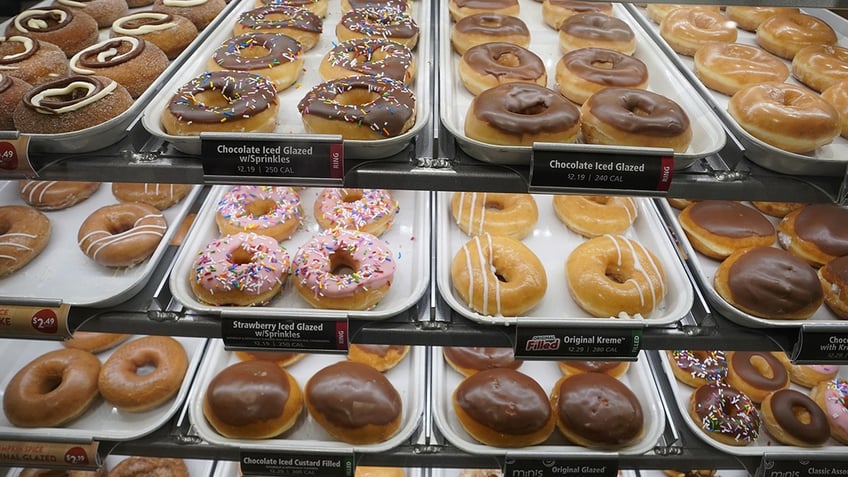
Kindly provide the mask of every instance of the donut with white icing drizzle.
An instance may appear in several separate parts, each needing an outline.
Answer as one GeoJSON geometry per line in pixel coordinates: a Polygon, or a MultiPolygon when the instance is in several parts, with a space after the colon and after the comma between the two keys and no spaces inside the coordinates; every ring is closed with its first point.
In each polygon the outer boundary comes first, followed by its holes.
{"type": "Polygon", "coordinates": [[[79,230],[77,239],[81,250],[93,260],[99,264],[110,267],[127,267],[135,265],[145,260],[152,255],[158,246],[168,226],[167,221],[159,210],[146,204],[136,203],[127,203],[104,206],[93,213],[84,221],[79,230]]]}
{"type": "Polygon", "coordinates": [[[57,46],[53,44],[18,35],[4,37],[0,36],[0,73],[12,77],[16,77],[34,86],[68,76],[69,66],[65,53],[57,46]]]}
{"type": "Polygon", "coordinates": [[[25,206],[2,206],[0,210],[0,276],[5,276],[21,268],[41,253],[47,244],[50,236],[51,226],[49,219],[41,212],[31,207],[25,206]]]}
{"type": "Polygon", "coordinates": [[[112,25],[111,37],[128,36],[146,40],[156,45],[172,60],[178,56],[197,36],[198,32],[197,28],[193,23],[183,16],[159,12],[140,12],[117,19],[112,25]]]}
{"type": "Polygon", "coordinates": [[[96,42],[99,34],[97,22],[88,14],[81,12],[76,12],[64,6],[57,5],[48,7],[28,9],[15,16],[6,29],[6,36],[20,35],[55,44],[69,57],[86,47],[96,42]]]}
{"type": "Polygon", "coordinates": [[[133,98],[140,96],[156,81],[169,65],[169,61],[165,53],[154,44],[132,37],[115,37],[95,44],[80,51],[70,59],[70,67],[73,74],[82,75],[97,75],[109,78],[124,86],[133,98]]]}
{"type": "Polygon", "coordinates": [[[156,0],[153,4],[151,10],[155,12],[167,13],[173,15],[181,15],[188,19],[196,26],[198,30],[202,30],[211,23],[226,6],[225,0],[156,0]]]}

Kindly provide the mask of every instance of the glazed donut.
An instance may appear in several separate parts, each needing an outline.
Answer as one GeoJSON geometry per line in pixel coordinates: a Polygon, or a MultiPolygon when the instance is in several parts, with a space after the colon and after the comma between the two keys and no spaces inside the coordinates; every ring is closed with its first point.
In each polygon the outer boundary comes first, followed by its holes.
{"type": "Polygon", "coordinates": [[[354,477],[405,477],[406,474],[403,468],[397,467],[384,467],[370,466],[356,465],[354,473],[354,477]]]}
{"type": "Polygon", "coordinates": [[[157,248],[168,226],[166,219],[157,208],[137,202],[104,206],[92,213],[80,226],[77,239],[80,249],[98,264],[110,267],[128,267],[138,264],[150,257],[157,248]]]}
{"type": "Polygon", "coordinates": [[[783,248],[817,268],[837,258],[848,254],[848,232],[843,225],[848,218],[848,210],[835,204],[811,204],[787,214],[778,224],[777,228],[778,236],[778,241],[783,248]]]}
{"type": "Polygon", "coordinates": [[[728,351],[726,355],[727,359],[728,371],[726,380],[727,384],[739,390],[749,397],[754,403],[761,403],[767,395],[775,391],[788,388],[790,382],[788,372],[781,362],[773,353],[767,352],[728,351]]]}
{"type": "Polygon", "coordinates": [[[841,136],[848,138],[848,80],[844,80],[833,85],[821,93],[821,98],[833,106],[838,113],[840,118],[841,128],[841,136]]]}
{"type": "Polygon", "coordinates": [[[5,276],[23,267],[41,253],[47,244],[51,233],[51,223],[45,214],[31,207],[25,206],[12,205],[0,207],[0,228],[3,232],[0,236],[0,276],[5,276]]]}
{"type": "Polygon", "coordinates": [[[680,210],[684,209],[690,205],[697,202],[697,200],[688,199],[682,198],[666,198],[668,204],[674,208],[680,210]]]}
{"type": "Polygon", "coordinates": [[[373,235],[363,232],[336,228],[326,230],[318,234],[299,248],[292,261],[292,281],[295,289],[301,297],[313,307],[322,309],[369,310],[378,304],[386,295],[391,287],[396,266],[394,256],[386,243],[373,235]]]}
{"type": "Polygon", "coordinates": [[[709,5],[670,4],[658,4],[652,3],[646,5],[646,13],[653,22],[659,25],[666,16],[672,11],[679,8],[684,7],[688,9],[694,8],[711,10],[719,14],[721,10],[719,6],[709,5]]]}
{"type": "Polygon", "coordinates": [[[461,374],[466,377],[486,369],[503,368],[518,369],[523,363],[523,361],[515,359],[513,347],[465,347],[449,346],[442,348],[444,358],[448,365],[461,374]]]}
{"type": "Polygon", "coordinates": [[[343,15],[336,27],[336,36],[340,42],[361,38],[384,38],[402,44],[411,50],[415,48],[419,35],[419,28],[414,19],[407,15],[391,9],[372,9],[353,10],[343,15]]]}
{"type": "Polygon", "coordinates": [[[248,33],[274,33],[290,37],[299,42],[304,52],[311,50],[317,44],[323,29],[323,23],[320,17],[311,11],[293,6],[279,5],[270,5],[242,13],[235,24],[233,32],[236,36],[248,33]]]}
{"type": "Polygon", "coordinates": [[[801,13],[782,13],[771,16],[761,23],[756,32],[756,39],[759,45],[768,51],[778,56],[791,60],[799,50],[807,46],[819,44],[832,45],[837,43],[837,37],[834,31],[828,24],[814,16],[801,13]]]}
{"type": "Polygon", "coordinates": [[[374,140],[395,137],[407,132],[416,121],[416,103],[414,93],[401,82],[390,79],[359,75],[352,77],[328,81],[317,85],[299,101],[298,106],[306,132],[318,134],[341,134],[345,140],[374,140]]]}
{"type": "Polygon", "coordinates": [[[234,439],[263,439],[272,438],[286,432],[295,424],[303,409],[303,392],[293,376],[274,362],[262,359],[237,362],[227,367],[218,373],[210,382],[203,396],[202,409],[208,423],[222,436],[234,439]]]}
{"type": "Polygon", "coordinates": [[[471,47],[465,51],[460,60],[458,68],[460,79],[465,87],[472,95],[476,95],[488,89],[498,85],[512,82],[522,82],[535,83],[545,88],[547,81],[547,75],[544,63],[536,54],[522,47],[510,43],[496,42],[490,42],[471,47]]]}
{"type": "Polygon", "coordinates": [[[70,207],[87,199],[99,189],[100,183],[96,182],[52,181],[30,180],[19,180],[18,185],[18,191],[20,198],[29,205],[41,210],[57,210],[70,207]]]}
{"type": "Polygon", "coordinates": [[[483,13],[493,13],[502,15],[518,17],[520,12],[520,6],[518,0],[450,0],[448,6],[451,18],[455,23],[468,16],[483,13]]]}
{"type": "Polygon", "coordinates": [[[760,48],[755,46],[738,43],[711,42],[698,47],[694,55],[694,72],[704,85],[711,89],[730,96],[748,85],[766,82],[783,82],[789,77],[789,69],[783,61],[760,48]]]}
{"type": "Polygon", "coordinates": [[[554,142],[573,143],[577,141],[580,131],[580,113],[577,107],[556,92],[536,84],[526,83],[506,83],[487,90],[474,97],[467,113],[464,124],[464,132],[468,138],[490,144],[521,146],[531,146],[535,142],[554,142]]]}
{"type": "Polygon", "coordinates": [[[342,14],[347,13],[348,11],[367,8],[388,8],[396,10],[401,13],[410,14],[411,10],[411,7],[408,0],[341,0],[340,3],[342,14]]]}
{"type": "Polygon", "coordinates": [[[92,353],[99,353],[111,349],[127,340],[130,335],[126,334],[112,333],[90,332],[76,330],[73,334],[71,338],[62,342],[62,345],[67,348],[78,349],[92,353]]]}
{"type": "Polygon", "coordinates": [[[125,412],[143,412],[160,406],[172,398],[179,391],[188,368],[188,358],[182,344],[168,336],[146,336],[129,342],[121,346],[111,354],[102,367],[99,374],[98,385],[101,394],[106,401],[125,412]]]}
{"type": "Polygon", "coordinates": [[[166,55],[154,44],[132,37],[114,37],[85,48],[73,56],[69,61],[72,74],[79,75],[97,75],[109,78],[125,87],[132,97],[136,98],[146,91],[160,76],[170,64],[166,55]]]}
{"type": "Polygon", "coordinates": [[[517,240],[521,240],[531,234],[538,220],[538,209],[534,196],[527,194],[488,193],[455,192],[451,199],[451,213],[457,226],[467,235],[472,236],[481,235],[487,233],[500,236],[507,236],[517,240]]]}
{"type": "Polygon", "coordinates": [[[13,116],[13,112],[24,96],[33,86],[20,79],[0,73],[0,131],[5,130],[15,130],[13,116]]]}
{"type": "Polygon", "coordinates": [[[733,43],[737,40],[737,30],[734,24],[730,22],[720,13],[709,9],[689,8],[679,8],[668,13],[660,24],[659,32],[662,37],[674,51],[682,55],[693,56],[698,48],[708,42],[733,43]]]}
{"type": "Polygon", "coordinates": [[[716,270],[713,283],[715,291],[728,303],[738,309],[754,316],[770,319],[791,320],[801,320],[809,318],[823,303],[823,293],[815,269],[802,260],[783,250],[775,247],[753,247],[736,251],[723,261],[716,270]]]}
{"type": "Polygon", "coordinates": [[[545,390],[530,376],[509,368],[493,368],[479,371],[463,379],[452,393],[452,407],[459,422],[465,431],[473,438],[489,446],[514,448],[534,445],[544,442],[553,431],[556,418],[545,390]]]}
{"type": "Polygon", "coordinates": [[[38,357],[16,372],[7,385],[3,395],[3,409],[6,417],[12,425],[19,427],[57,427],[74,420],[83,414],[94,402],[98,395],[97,378],[101,365],[99,359],[91,353],[75,349],[61,349],[46,353],[38,357]]]}
{"type": "Polygon", "coordinates": [[[728,369],[726,356],[724,351],[701,351],[676,349],[667,351],[668,361],[675,377],[683,383],[695,388],[707,383],[723,383],[726,377],[728,369]]]}
{"type": "Polygon", "coordinates": [[[152,206],[160,210],[165,210],[180,202],[192,189],[192,185],[186,184],[137,183],[124,183],[116,182],[112,184],[111,191],[115,198],[122,202],[141,202],[152,206]]]}
{"type": "Polygon", "coordinates": [[[848,258],[844,256],[831,260],[818,269],[818,275],[821,282],[824,294],[824,301],[828,308],[841,319],[848,319],[848,258]]]}
{"type": "Polygon", "coordinates": [[[351,361],[341,361],[324,368],[313,374],[305,386],[304,391],[307,409],[315,422],[335,438],[350,444],[373,444],[383,442],[390,438],[399,430],[403,416],[403,403],[400,395],[391,382],[380,372],[368,365],[351,361]]]}
{"type": "Polygon", "coordinates": [[[467,49],[477,45],[492,42],[501,42],[515,44],[525,48],[529,47],[530,41],[530,32],[526,24],[520,18],[494,13],[481,13],[465,17],[454,24],[451,29],[451,45],[458,54],[463,55],[467,49]]]}
{"type": "Polygon", "coordinates": [[[166,13],[172,15],[179,15],[186,18],[194,24],[198,31],[202,30],[211,23],[226,6],[225,0],[155,0],[151,8],[152,12],[166,13]]]}
{"type": "Polygon", "coordinates": [[[795,390],[783,389],[767,395],[761,404],[763,422],[769,434],[779,442],[788,445],[806,447],[820,446],[830,439],[830,430],[826,416],[821,408],[807,395],[795,390]]]}
{"type": "Polygon", "coordinates": [[[485,233],[475,236],[461,247],[453,258],[450,269],[451,281],[454,290],[465,303],[475,312],[489,316],[519,316],[536,306],[544,296],[547,288],[547,277],[542,263],[530,249],[518,240],[507,236],[495,236],[485,233]]]}
{"type": "Polygon", "coordinates": [[[234,351],[234,353],[240,361],[261,360],[274,362],[279,367],[285,368],[301,360],[307,355],[306,353],[288,352],[264,351],[234,351]]]}
{"type": "Polygon", "coordinates": [[[621,236],[605,235],[587,240],[576,247],[568,256],[565,267],[569,291],[575,303],[594,317],[617,317],[623,314],[648,316],[660,305],[668,290],[666,279],[662,263],[646,248],[638,242],[621,236]]]}
{"type": "Polygon", "coordinates": [[[579,373],[564,376],[557,381],[552,390],[550,399],[558,430],[571,442],[588,448],[616,449],[626,447],[642,436],[645,420],[639,399],[627,386],[617,379],[604,373],[579,373]]]}
{"type": "Polygon", "coordinates": [[[653,92],[639,89],[609,87],[594,93],[583,105],[581,111],[582,122],[581,129],[584,141],[591,144],[605,144],[669,148],[677,152],[683,152],[687,150],[692,137],[692,130],[688,116],[681,106],[669,98],[653,92]]]}
{"type": "Polygon", "coordinates": [[[53,44],[59,47],[65,54],[69,58],[82,49],[96,42],[99,34],[97,22],[88,14],[72,10],[63,6],[54,5],[49,7],[27,9],[13,18],[6,28],[5,37],[23,36],[53,44]]]}
{"type": "Polygon", "coordinates": [[[254,73],[265,77],[273,82],[278,92],[282,91],[294,84],[301,74],[303,62],[302,47],[295,39],[282,35],[269,33],[249,32],[229,39],[215,50],[207,65],[209,71],[227,70],[254,73]]]}
{"type": "Polygon", "coordinates": [[[111,26],[110,37],[127,36],[143,39],[159,47],[166,55],[169,60],[175,59],[198,35],[197,27],[193,23],[183,16],[157,12],[139,12],[117,19],[111,26]]]}
{"type": "Polygon", "coordinates": [[[801,11],[796,7],[775,7],[753,6],[743,6],[729,5],[725,7],[725,14],[729,20],[735,22],[737,27],[741,28],[748,31],[755,32],[762,22],[774,15],[785,13],[798,13],[801,11]]]}
{"type": "Polygon", "coordinates": [[[793,76],[801,82],[815,91],[820,92],[841,81],[848,79],[848,48],[832,45],[817,44],[805,47],[799,50],[792,60],[791,68],[793,76]]]}
{"type": "Polygon", "coordinates": [[[569,360],[567,361],[557,361],[558,368],[565,375],[569,375],[581,373],[600,373],[605,374],[614,378],[619,378],[625,374],[629,368],[629,362],[625,361],[581,361],[569,360]]]}
{"type": "Polygon", "coordinates": [[[321,229],[340,228],[365,232],[378,237],[387,231],[392,225],[399,208],[398,203],[389,190],[383,189],[366,189],[326,188],[320,192],[314,204],[314,216],[321,229]]]}
{"type": "Polygon", "coordinates": [[[797,202],[783,202],[761,201],[751,201],[751,203],[756,209],[765,214],[773,217],[782,218],[790,212],[806,205],[805,203],[797,202]]]}
{"type": "Polygon", "coordinates": [[[154,475],[160,477],[189,477],[189,473],[185,463],[182,459],[174,458],[140,457],[129,457],[118,463],[108,474],[107,477],[134,477],[144,475],[154,475]]]}
{"type": "Polygon", "coordinates": [[[275,130],[279,104],[273,82],[261,76],[251,73],[227,71],[203,73],[181,86],[171,99],[168,106],[162,113],[162,127],[168,135],[199,135],[202,131],[235,132],[271,132],[275,130]]]}
{"type": "Polygon", "coordinates": [[[44,83],[32,89],[25,95],[13,114],[15,126],[21,132],[41,134],[53,134],[77,131],[102,124],[124,113],[132,105],[133,99],[123,86],[108,78],[97,76],[71,76],[44,83]]]}
{"type": "Polygon", "coordinates": [[[279,242],[289,239],[295,232],[301,223],[302,215],[301,199],[298,193],[290,187],[245,185],[232,187],[218,202],[215,220],[221,235],[234,235],[240,232],[248,232],[272,237],[279,242]]]}
{"type": "Polygon", "coordinates": [[[723,260],[736,250],[757,246],[771,246],[776,242],[775,228],[767,218],[754,209],[733,201],[717,200],[705,200],[693,204],[682,210],[678,216],[678,221],[693,248],[705,256],[719,260],[723,260]]]}
{"type": "Polygon", "coordinates": [[[409,85],[415,77],[416,67],[411,50],[400,44],[383,38],[360,38],[337,44],[323,57],[319,67],[319,73],[324,81],[359,75],[366,75],[391,78],[409,85]]]}
{"type": "Polygon", "coordinates": [[[848,402],[848,381],[840,378],[821,382],[814,387],[810,396],[824,412],[827,418],[830,429],[831,437],[844,444],[848,444],[848,408],[845,403],[848,402]]]}
{"type": "MultiPolygon", "coordinates": [[[[5,76],[18,78],[33,86],[68,76],[69,67],[66,55],[59,47],[51,43],[37,40],[25,36],[15,35],[14,36],[0,37],[0,71],[5,76]]],[[[10,111],[15,110],[13,105],[10,111]]]]}
{"type": "Polygon", "coordinates": [[[287,252],[279,246],[275,239],[253,233],[239,233],[214,240],[207,244],[198,256],[190,273],[189,280],[192,290],[201,301],[215,305],[253,306],[266,303],[279,293],[287,276],[290,262],[287,252]]]}
{"type": "Polygon", "coordinates": [[[272,6],[282,6],[295,7],[301,9],[307,10],[314,14],[320,18],[324,18],[327,15],[329,0],[255,0],[255,7],[272,6]]]}
{"type": "Polygon", "coordinates": [[[586,237],[595,237],[607,234],[621,234],[628,230],[638,216],[638,210],[635,202],[631,197],[617,196],[554,195],[552,199],[554,210],[558,218],[572,231],[586,237]]]}
{"type": "Polygon", "coordinates": [[[384,372],[397,366],[409,352],[411,346],[405,345],[372,345],[356,344],[350,343],[348,353],[348,359],[352,361],[368,365],[381,372],[384,372]]]}
{"type": "Polygon", "coordinates": [[[558,36],[560,49],[565,53],[575,50],[591,47],[603,48],[616,51],[628,55],[634,54],[636,44],[635,36],[631,28],[622,19],[601,13],[581,13],[567,18],[560,23],[558,36]]]}
{"type": "Polygon", "coordinates": [[[99,28],[109,27],[115,20],[128,13],[129,9],[126,0],[55,0],[53,5],[59,5],[65,7],[74,12],[81,12],[90,15],[96,22],[99,28]]]}
{"type": "Polygon", "coordinates": [[[693,421],[705,434],[721,443],[733,446],[745,446],[755,441],[759,437],[760,415],[750,398],[740,391],[733,387],[725,384],[712,382],[700,386],[690,395],[688,410],[689,416],[693,421]]]}
{"type": "Polygon", "coordinates": [[[612,15],[612,3],[608,2],[578,1],[572,0],[544,0],[542,3],[542,17],[546,24],[555,29],[559,29],[561,23],[568,18],[574,15],[586,13],[598,13],[606,15],[612,15]]]}
{"type": "Polygon", "coordinates": [[[648,68],[640,59],[610,49],[589,47],[570,51],[561,57],[556,67],[556,82],[558,91],[569,100],[582,105],[592,94],[606,87],[616,87],[646,89],[648,84],[648,68]]]}

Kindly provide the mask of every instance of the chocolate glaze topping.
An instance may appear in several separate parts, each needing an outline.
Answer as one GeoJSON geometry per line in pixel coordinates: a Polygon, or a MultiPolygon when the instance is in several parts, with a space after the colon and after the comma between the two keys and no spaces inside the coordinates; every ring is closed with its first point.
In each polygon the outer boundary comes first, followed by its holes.
{"type": "Polygon", "coordinates": [[[822,272],[828,276],[831,282],[837,281],[839,282],[848,283],[848,256],[844,256],[830,261],[822,267],[822,272]]]}
{"type": "Polygon", "coordinates": [[[503,131],[514,134],[532,134],[544,131],[551,132],[568,130],[580,119],[580,113],[576,106],[557,93],[536,84],[514,82],[497,86],[481,93],[473,99],[472,107],[475,115],[492,126],[503,131]]]}
{"type": "Polygon", "coordinates": [[[139,40],[136,47],[130,42],[120,38],[116,38],[106,42],[96,48],[88,49],[79,57],[78,64],[83,67],[90,68],[104,68],[116,66],[129,61],[139,56],[144,50],[146,45],[145,41],[139,40]],[[103,60],[98,59],[98,55],[106,53],[103,60]],[[109,51],[114,49],[117,53],[109,55],[109,51]]]}
{"type": "Polygon", "coordinates": [[[319,17],[307,9],[284,5],[269,5],[271,6],[262,7],[242,13],[238,19],[238,23],[246,28],[257,30],[291,28],[303,31],[322,33],[323,23],[320,17],[319,17]]]}
{"type": "Polygon", "coordinates": [[[172,98],[169,107],[170,112],[184,121],[207,123],[218,123],[233,118],[249,117],[267,109],[272,103],[277,101],[276,90],[271,81],[257,75],[244,72],[229,71],[205,72],[182,86],[172,98]],[[201,102],[196,96],[207,91],[216,91],[231,102],[226,106],[218,107],[211,107],[201,102]]]}
{"type": "Polygon", "coordinates": [[[593,442],[608,445],[620,445],[628,443],[641,434],[644,420],[641,406],[638,399],[629,388],[615,378],[599,373],[582,373],[573,375],[559,382],[559,399],[557,405],[558,416],[567,428],[593,442]]]}
{"type": "Polygon", "coordinates": [[[521,366],[522,361],[514,359],[514,353],[512,348],[506,347],[443,347],[443,353],[447,358],[461,368],[480,370],[495,368],[507,368],[516,369],[521,366]]]}
{"type": "Polygon", "coordinates": [[[480,13],[465,17],[458,21],[453,27],[459,32],[492,36],[505,35],[529,35],[529,30],[526,24],[520,18],[494,13],[480,13]]]}
{"type": "Polygon", "coordinates": [[[646,65],[639,59],[616,51],[602,48],[583,48],[566,53],[561,60],[570,72],[581,78],[593,83],[607,86],[626,87],[634,87],[643,83],[648,78],[648,71],[646,65]]]}
{"type": "Polygon", "coordinates": [[[419,27],[411,17],[396,10],[383,8],[364,8],[366,9],[351,10],[342,16],[340,23],[349,30],[370,36],[388,38],[411,38],[419,33],[419,27]]]}
{"type": "Polygon", "coordinates": [[[738,351],[733,353],[729,363],[731,373],[735,372],[743,381],[758,389],[767,390],[775,390],[784,388],[788,382],[788,375],[786,369],[780,361],[769,352],[748,352],[738,351]],[[770,378],[760,372],[751,362],[756,357],[765,361],[771,370],[772,377],[770,378]]]}
{"type": "Polygon", "coordinates": [[[384,375],[368,365],[347,361],[342,361],[321,369],[311,377],[306,386],[306,397],[314,409],[336,425],[354,428],[359,428],[370,424],[377,425],[386,425],[399,417],[402,410],[401,397],[391,383],[384,375]]]}
{"type": "Polygon", "coordinates": [[[481,371],[466,378],[458,385],[454,393],[454,403],[475,421],[495,431],[510,434],[528,434],[543,428],[549,420],[552,412],[549,400],[545,392],[537,382],[528,376],[508,368],[496,368],[481,371]]]}
{"type": "Polygon", "coordinates": [[[695,202],[689,209],[689,214],[694,223],[717,235],[734,238],[757,236],[774,236],[775,230],[771,222],[756,210],[733,201],[713,200],[695,202]]]}
{"type": "Polygon", "coordinates": [[[492,42],[474,46],[465,52],[463,59],[474,71],[499,78],[504,77],[526,80],[535,80],[543,75],[546,71],[544,63],[536,54],[522,47],[510,43],[498,42],[492,42]],[[505,64],[508,56],[517,61],[515,65],[505,64]]]}
{"type": "Polygon", "coordinates": [[[818,405],[808,396],[795,390],[785,389],[774,393],[771,398],[771,407],[777,423],[782,428],[790,435],[807,443],[819,445],[826,442],[830,436],[830,430],[826,415],[818,405]],[[793,409],[798,407],[802,408],[809,414],[810,422],[806,424],[797,418],[793,409]]]}
{"type": "Polygon", "coordinates": [[[263,68],[269,68],[279,65],[289,63],[296,60],[302,49],[300,43],[288,36],[268,33],[249,32],[230,39],[221,45],[214,53],[213,58],[218,65],[226,70],[247,71],[263,68]],[[264,56],[242,56],[242,50],[251,47],[261,47],[268,51],[264,56]]]}
{"type": "Polygon", "coordinates": [[[757,438],[760,425],[760,417],[750,398],[735,388],[724,384],[708,383],[697,388],[690,399],[695,403],[694,410],[700,424],[706,431],[734,437],[739,442],[751,442],[757,438]]]}
{"type": "Polygon", "coordinates": [[[601,13],[580,13],[565,19],[560,25],[560,32],[579,38],[601,41],[628,41],[634,38],[634,33],[625,22],[615,17],[601,13]]]}
{"type": "Polygon", "coordinates": [[[28,107],[38,110],[58,110],[78,103],[101,92],[107,86],[101,81],[102,77],[74,75],[64,78],[39,85],[26,93],[22,99],[23,103],[28,107]],[[90,91],[83,88],[76,88],[69,93],[64,95],[52,95],[37,105],[33,103],[33,98],[46,90],[61,89],[77,82],[84,83],[89,83],[92,87],[90,91]]]}
{"type": "Polygon", "coordinates": [[[461,8],[466,8],[490,10],[496,10],[511,7],[517,4],[517,0],[456,0],[456,5],[461,8]]]}
{"type": "Polygon", "coordinates": [[[570,366],[578,369],[584,372],[595,373],[605,373],[617,367],[620,363],[616,361],[569,361],[565,362],[570,366]]]}
{"type": "Polygon", "coordinates": [[[328,59],[332,65],[363,74],[375,76],[384,76],[401,81],[405,79],[413,58],[410,50],[403,45],[392,41],[380,38],[361,38],[341,43],[335,46],[328,55],[328,59]],[[374,54],[382,51],[386,56],[381,60],[375,61],[374,54]]]}
{"type": "Polygon", "coordinates": [[[795,223],[795,231],[800,238],[815,244],[823,251],[829,255],[838,256],[848,255],[848,210],[833,204],[813,204],[805,207],[798,213],[795,223]]]}
{"type": "Polygon", "coordinates": [[[217,418],[230,425],[239,426],[275,418],[281,415],[286,402],[289,398],[290,390],[287,374],[271,361],[254,360],[236,363],[224,369],[210,382],[205,398],[217,418]]]}
{"type": "Polygon", "coordinates": [[[21,32],[50,32],[58,30],[70,24],[74,17],[72,10],[63,6],[55,5],[50,7],[38,8],[34,8],[26,10],[13,19],[12,25],[21,32]]]}
{"type": "Polygon", "coordinates": [[[366,8],[389,8],[406,11],[408,7],[408,4],[406,0],[349,0],[349,3],[354,10],[366,8]]]}
{"type": "Polygon", "coordinates": [[[15,43],[21,43],[6,37],[4,41],[0,41],[0,65],[5,65],[17,63],[25,60],[33,56],[40,48],[40,41],[31,38],[32,44],[32,48],[27,51],[19,51],[15,48],[10,46],[15,43]]]}
{"type": "Polygon", "coordinates": [[[385,357],[389,352],[394,351],[401,354],[404,350],[404,345],[369,345],[361,344],[356,346],[362,350],[367,353],[383,357],[385,357]]]}
{"type": "Polygon", "coordinates": [[[144,17],[133,18],[123,22],[121,26],[125,29],[130,30],[136,30],[144,26],[151,25],[163,25],[174,21],[174,17],[170,14],[155,12],[162,16],[158,18],[144,17]]]}
{"type": "Polygon", "coordinates": [[[612,7],[611,3],[603,2],[582,1],[568,0],[549,0],[551,5],[572,10],[579,13],[600,12],[609,11],[612,7]]]}
{"type": "Polygon", "coordinates": [[[689,118],[681,107],[669,98],[650,91],[636,89],[618,88],[606,88],[590,96],[586,103],[593,114],[603,122],[624,131],[661,137],[666,137],[679,135],[689,127],[689,118]]]}

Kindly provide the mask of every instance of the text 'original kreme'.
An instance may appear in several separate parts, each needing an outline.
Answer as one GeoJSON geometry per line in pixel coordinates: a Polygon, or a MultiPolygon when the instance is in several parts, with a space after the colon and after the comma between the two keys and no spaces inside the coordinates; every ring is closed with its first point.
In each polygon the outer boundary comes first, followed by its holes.
{"type": "Polygon", "coordinates": [[[302,337],[300,332],[320,332],[324,331],[324,323],[286,322],[270,322],[248,321],[247,322],[235,320],[232,325],[234,329],[252,330],[255,334],[255,338],[264,338],[268,339],[279,338],[292,338],[297,339],[302,337]]]}
{"type": "Polygon", "coordinates": [[[550,168],[555,169],[591,170],[604,171],[631,172],[645,172],[646,168],[646,164],[630,164],[619,162],[605,162],[573,161],[561,161],[554,159],[549,162],[550,168]]]}

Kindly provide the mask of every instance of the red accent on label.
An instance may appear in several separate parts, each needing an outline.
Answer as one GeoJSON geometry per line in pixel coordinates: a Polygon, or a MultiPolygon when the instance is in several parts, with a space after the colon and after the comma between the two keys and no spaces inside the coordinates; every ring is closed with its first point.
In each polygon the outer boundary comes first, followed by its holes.
{"type": "Polygon", "coordinates": [[[330,177],[334,179],[343,179],[344,175],[344,148],[343,143],[332,143],[330,146],[330,177]]]}
{"type": "Polygon", "coordinates": [[[69,464],[78,466],[87,465],[89,464],[89,458],[86,450],[81,447],[72,447],[66,452],[64,457],[64,461],[69,464]]]}
{"type": "Polygon", "coordinates": [[[658,191],[668,191],[672,181],[674,167],[674,158],[669,156],[660,157],[660,167],[659,178],[656,189],[658,191]]]}
{"type": "Polygon", "coordinates": [[[42,309],[34,314],[31,320],[32,327],[37,331],[48,334],[55,334],[58,330],[58,319],[56,313],[50,309],[42,309]]]}
{"type": "Polygon", "coordinates": [[[15,145],[9,142],[0,141],[0,169],[9,170],[17,170],[18,166],[18,154],[15,145]]]}
{"type": "Polygon", "coordinates": [[[348,323],[345,319],[344,321],[336,321],[335,334],[335,345],[337,350],[344,350],[348,349],[348,323]]]}

